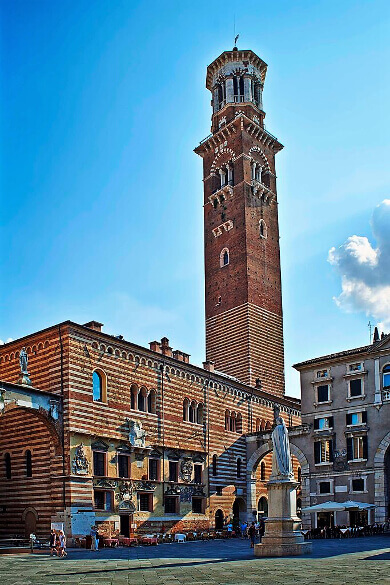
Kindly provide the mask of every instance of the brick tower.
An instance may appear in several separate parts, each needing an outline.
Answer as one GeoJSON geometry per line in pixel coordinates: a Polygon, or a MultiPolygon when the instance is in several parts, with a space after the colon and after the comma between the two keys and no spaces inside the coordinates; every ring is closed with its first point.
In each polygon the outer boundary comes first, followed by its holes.
{"type": "Polygon", "coordinates": [[[284,395],[284,361],[278,216],[276,192],[275,154],[283,148],[276,138],[265,130],[262,93],[267,67],[266,63],[250,50],[239,50],[235,47],[232,51],[224,51],[207,69],[206,87],[212,92],[212,134],[194,150],[203,158],[204,186],[205,290],[206,322],[206,359],[214,361],[217,369],[254,387],[259,379],[263,390],[279,396],[284,395]]]}

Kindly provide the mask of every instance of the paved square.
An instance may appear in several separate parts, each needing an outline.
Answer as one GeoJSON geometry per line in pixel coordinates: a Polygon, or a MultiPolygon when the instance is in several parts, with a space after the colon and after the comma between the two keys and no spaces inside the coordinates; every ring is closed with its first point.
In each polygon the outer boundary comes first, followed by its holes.
{"type": "Polygon", "coordinates": [[[240,540],[205,542],[200,541],[182,544],[165,544],[154,547],[145,547],[110,549],[94,552],[71,548],[66,559],[52,558],[46,554],[0,556],[0,584],[5,585],[164,585],[245,585],[249,584],[280,585],[300,584],[304,585],[341,584],[390,584],[390,536],[375,537],[340,540],[319,540],[313,542],[313,554],[303,557],[276,559],[254,559],[248,541],[240,540]]]}

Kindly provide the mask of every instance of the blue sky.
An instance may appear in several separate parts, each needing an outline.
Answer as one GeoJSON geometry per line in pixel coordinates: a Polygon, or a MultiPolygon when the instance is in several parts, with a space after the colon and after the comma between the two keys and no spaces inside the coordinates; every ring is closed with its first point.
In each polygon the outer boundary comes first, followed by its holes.
{"type": "MultiPolygon", "coordinates": [[[[352,297],[338,304],[344,267],[340,259],[332,264],[326,260],[331,247],[340,248],[352,235],[366,237],[374,249],[377,244],[370,225],[374,208],[390,196],[389,134],[389,3],[385,1],[304,2],[280,1],[215,2],[25,1],[14,0],[1,2],[1,245],[0,264],[1,278],[0,339],[16,338],[68,318],[82,323],[92,319],[103,321],[107,333],[119,334],[142,345],[166,335],[174,347],[192,354],[192,362],[200,364],[204,357],[202,164],[192,150],[210,131],[210,94],[205,88],[206,66],[224,50],[232,49],[235,17],[240,48],[250,48],[269,64],[264,94],[267,127],[286,147],[277,157],[286,361],[287,393],[299,396],[298,375],[290,369],[293,362],[368,343],[368,320],[386,322],[386,316],[352,297]]],[[[386,288],[380,290],[386,306],[386,288]]]]}

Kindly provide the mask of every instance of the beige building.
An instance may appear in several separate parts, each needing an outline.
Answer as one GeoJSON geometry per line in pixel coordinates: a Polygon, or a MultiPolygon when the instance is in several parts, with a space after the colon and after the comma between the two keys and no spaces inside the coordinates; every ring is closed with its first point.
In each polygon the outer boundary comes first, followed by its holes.
{"type": "Polygon", "coordinates": [[[381,339],[375,329],[374,340],[370,345],[325,356],[299,363],[294,366],[301,374],[302,426],[300,437],[295,437],[294,441],[305,454],[308,464],[308,474],[304,482],[306,501],[310,506],[330,500],[342,503],[349,500],[376,505],[371,510],[330,513],[318,512],[303,517],[304,523],[312,526],[372,523],[382,523],[389,519],[390,493],[390,335],[382,335],[381,339]]]}

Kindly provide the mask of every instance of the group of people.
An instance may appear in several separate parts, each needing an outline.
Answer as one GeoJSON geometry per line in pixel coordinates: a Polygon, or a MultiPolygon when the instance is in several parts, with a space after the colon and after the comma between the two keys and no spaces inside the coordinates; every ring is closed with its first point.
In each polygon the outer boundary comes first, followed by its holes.
{"type": "Polygon", "coordinates": [[[66,546],[66,537],[63,530],[55,531],[57,530],[52,529],[50,535],[49,543],[50,549],[50,556],[55,555],[59,557],[67,557],[66,546]]]}
{"type": "Polygon", "coordinates": [[[368,536],[382,534],[390,530],[390,524],[388,523],[380,524],[376,523],[372,525],[366,525],[358,527],[348,527],[344,525],[340,526],[339,525],[332,527],[327,526],[320,528],[313,528],[304,535],[306,539],[336,538],[346,538],[368,536]]]}
{"type": "Polygon", "coordinates": [[[251,543],[249,547],[253,548],[256,540],[256,536],[260,537],[259,538],[259,543],[264,535],[265,531],[265,522],[261,517],[258,522],[252,522],[249,526],[245,521],[240,525],[241,537],[244,538],[249,538],[251,543]]]}

